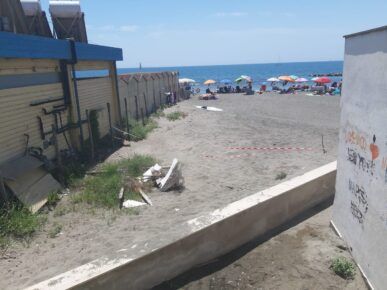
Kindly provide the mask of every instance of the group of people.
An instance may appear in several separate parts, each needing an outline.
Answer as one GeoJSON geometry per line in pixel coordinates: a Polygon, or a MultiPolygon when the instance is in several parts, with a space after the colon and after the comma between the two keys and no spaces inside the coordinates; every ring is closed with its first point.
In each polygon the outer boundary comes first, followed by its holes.
{"type": "Polygon", "coordinates": [[[297,91],[309,91],[313,92],[317,94],[341,95],[342,83],[343,82],[334,82],[329,86],[326,84],[317,84],[314,86],[310,86],[306,84],[293,85],[287,88],[281,88],[275,85],[271,86],[273,91],[277,91],[281,94],[285,94],[294,93],[297,91]]]}

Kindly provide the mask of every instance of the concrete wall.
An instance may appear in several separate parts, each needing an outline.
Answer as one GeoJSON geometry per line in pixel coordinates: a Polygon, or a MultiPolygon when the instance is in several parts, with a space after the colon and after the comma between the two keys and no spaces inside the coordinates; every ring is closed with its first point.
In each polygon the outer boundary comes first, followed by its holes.
{"type": "Polygon", "coordinates": [[[387,279],[387,128],[387,91],[386,87],[387,73],[387,28],[350,36],[346,38],[343,91],[341,103],[342,108],[336,194],[334,208],[333,223],[352,249],[353,256],[375,289],[386,289],[387,279]]]}
{"type": "Polygon", "coordinates": [[[30,290],[45,289],[149,289],[190,269],[224,254],[272,230],[326,200],[333,197],[336,173],[336,161],[288,181],[240,200],[220,209],[184,223],[175,226],[179,228],[167,235],[162,233],[152,238],[144,245],[130,244],[123,250],[112,249],[112,255],[94,261],[31,287],[30,290]]]}
{"type": "Polygon", "coordinates": [[[178,74],[175,72],[163,72],[161,73],[144,73],[128,74],[119,76],[119,91],[121,107],[121,113],[124,118],[125,116],[125,98],[128,105],[128,110],[129,118],[136,119],[136,105],[135,98],[137,98],[139,117],[141,120],[141,108],[146,115],[146,113],[150,114],[157,110],[161,105],[166,103],[166,99],[165,92],[179,92],[175,89],[178,87],[178,74]]]}

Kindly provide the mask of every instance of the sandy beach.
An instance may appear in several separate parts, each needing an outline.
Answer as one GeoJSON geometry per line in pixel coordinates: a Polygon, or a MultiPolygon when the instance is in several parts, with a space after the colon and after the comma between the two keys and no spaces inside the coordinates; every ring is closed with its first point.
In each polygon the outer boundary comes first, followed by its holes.
{"type": "Polygon", "coordinates": [[[293,95],[281,95],[274,93],[267,93],[262,95],[249,96],[241,95],[220,95],[219,100],[209,101],[199,101],[196,97],[167,109],[166,112],[182,111],[188,114],[185,119],[172,122],[163,117],[157,120],[159,127],[145,140],[122,148],[109,157],[108,162],[130,157],[134,154],[148,154],[154,156],[163,165],[171,164],[173,158],[177,158],[182,162],[185,185],[182,190],[163,193],[155,190],[149,195],[155,206],[141,208],[137,215],[116,215],[97,210],[95,214],[69,212],[62,216],[49,215],[48,224],[28,245],[14,244],[5,256],[0,258],[0,289],[14,289],[28,286],[126,247],[131,243],[144,244],[150,239],[155,240],[160,233],[173,233],[179,231],[179,224],[261,190],[282,182],[275,177],[281,172],[286,173],[286,180],[335,160],[337,151],[340,108],[340,98],[336,96],[309,96],[302,93],[293,95]],[[47,238],[48,227],[54,223],[61,223],[62,231],[58,238],[52,239],[47,238]],[[212,112],[195,108],[196,104],[222,108],[223,112],[212,112]],[[322,146],[322,135],[324,142],[325,153],[322,146]]]}

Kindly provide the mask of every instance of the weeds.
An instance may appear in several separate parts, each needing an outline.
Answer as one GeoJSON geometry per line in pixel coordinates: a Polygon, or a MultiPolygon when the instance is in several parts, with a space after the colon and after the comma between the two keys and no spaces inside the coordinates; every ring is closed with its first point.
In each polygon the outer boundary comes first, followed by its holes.
{"type": "Polygon", "coordinates": [[[165,108],[161,107],[151,116],[153,116],[157,118],[165,117],[164,109],[165,108]]]}
{"type": "Polygon", "coordinates": [[[146,170],[156,163],[154,158],[148,155],[134,155],[132,158],[127,160],[121,161],[121,164],[118,166],[126,167],[128,175],[132,177],[137,177],[143,174],[145,170],[146,170]]]}
{"type": "Polygon", "coordinates": [[[145,121],[145,125],[144,125],[140,122],[134,120],[130,120],[129,122],[131,138],[132,140],[137,142],[146,139],[149,133],[156,129],[158,125],[156,121],[152,119],[148,119],[145,121]]]}
{"type": "Polygon", "coordinates": [[[21,205],[16,204],[0,209],[0,248],[4,248],[8,245],[10,238],[12,238],[24,240],[28,240],[40,227],[44,221],[39,215],[33,214],[27,209],[21,205]]]}
{"type": "Polygon", "coordinates": [[[286,178],[287,177],[287,173],[283,172],[281,172],[277,174],[275,180],[282,180],[286,178]]]}
{"type": "Polygon", "coordinates": [[[353,279],[356,273],[355,265],[350,261],[344,257],[338,257],[333,260],[331,264],[331,269],[339,276],[345,279],[353,279]]]}
{"type": "Polygon", "coordinates": [[[60,197],[58,193],[57,192],[53,192],[49,194],[47,198],[47,203],[45,204],[49,207],[53,207],[56,206],[59,201],[60,201],[60,197]]]}
{"type": "Polygon", "coordinates": [[[166,118],[170,121],[175,121],[181,119],[185,119],[183,118],[187,117],[187,114],[183,112],[179,111],[175,111],[175,112],[170,113],[166,115],[166,118]]]}
{"type": "MultiPolygon", "coordinates": [[[[79,203],[83,202],[89,204],[102,207],[110,208],[114,208],[118,206],[117,197],[118,193],[122,187],[128,188],[127,179],[128,176],[134,178],[139,176],[147,169],[155,163],[155,161],[151,156],[135,155],[133,158],[119,162],[119,163],[103,165],[100,169],[100,174],[90,177],[85,178],[82,185],[83,189],[82,192],[71,197],[74,203],[79,203]]],[[[126,190],[126,198],[138,199],[138,194],[130,190],[126,190]]]]}
{"type": "Polygon", "coordinates": [[[48,234],[49,237],[52,238],[52,239],[57,237],[58,235],[62,230],[62,225],[58,224],[54,224],[54,227],[50,229],[49,233],[48,234]]]}

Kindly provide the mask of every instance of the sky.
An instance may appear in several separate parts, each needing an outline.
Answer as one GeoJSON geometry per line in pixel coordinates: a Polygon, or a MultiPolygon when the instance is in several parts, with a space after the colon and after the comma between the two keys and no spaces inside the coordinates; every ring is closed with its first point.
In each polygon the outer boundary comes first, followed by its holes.
{"type": "MultiPolygon", "coordinates": [[[[161,0],[81,0],[82,9],[85,13],[89,43],[118,47],[123,49],[124,61],[117,63],[119,67],[138,67],[139,63],[147,67],[206,65],[265,63],[342,60],[344,52],[344,35],[386,25],[387,0],[332,0],[318,1],[304,0],[290,1],[278,0],[274,1],[248,0],[161,0]]],[[[48,11],[48,0],[41,0],[44,9],[48,11]]]]}

